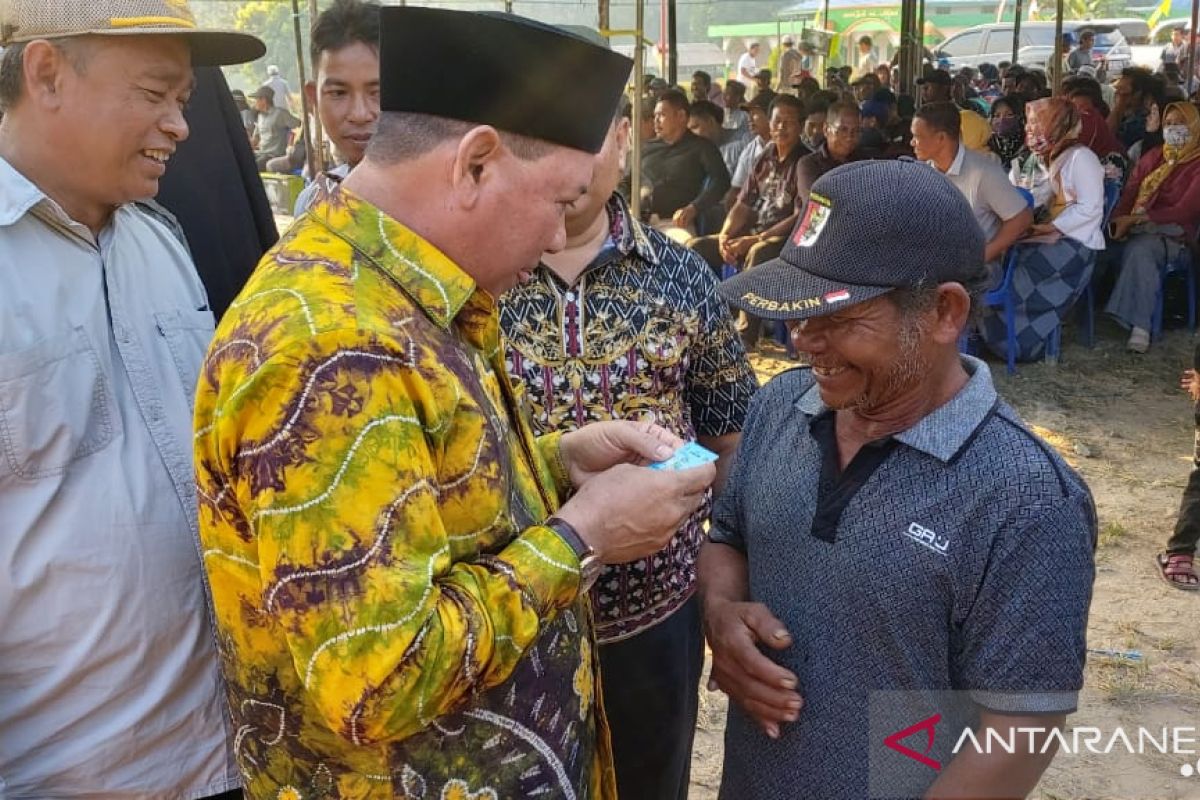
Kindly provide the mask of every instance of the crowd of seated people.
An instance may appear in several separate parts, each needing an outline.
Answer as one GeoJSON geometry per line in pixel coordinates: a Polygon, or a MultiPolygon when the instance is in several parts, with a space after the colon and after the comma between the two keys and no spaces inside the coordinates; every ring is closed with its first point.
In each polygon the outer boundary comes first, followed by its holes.
{"type": "MultiPolygon", "coordinates": [[[[744,85],[733,79],[719,87],[706,72],[694,74],[689,98],[680,92],[656,94],[655,138],[644,146],[643,214],[686,228],[690,244],[716,271],[747,270],[776,257],[789,228],[806,207],[812,182],[837,166],[860,159],[917,158],[946,175],[967,197],[988,240],[987,258],[997,286],[1005,279],[1015,314],[1012,338],[1001,308],[984,309],[975,335],[984,348],[1004,358],[1009,341],[1016,341],[1015,361],[1035,360],[1047,355],[1048,345],[1085,291],[1118,323],[1130,331],[1127,349],[1142,354],[1150,345],[1153,312],[1161,300],[1164,267],[1187,255],[1200,232],[1200,112],[1160,75],[1133,66],[1102,82],[1091,64],[1078,67],[1055,95],[1044,71],[1003,63],[951,71],[927,67],[919,83],[920,112],[911,96],[897,95],[894,71],[886,64],[851,75],[847,69],[828,69],[823,87],[810,75],[797,76],[788,95],[759,93],[747,104],[744,85]],[[780,156],[779,125],[788,130],[786,155],[780,156]],[[793,184],[784,191],[777,185],[781,175],[793,184]]],[[[753,319],[742,319],[742,335],[748,347],[758,339],[760,326],[753,319]]]]}

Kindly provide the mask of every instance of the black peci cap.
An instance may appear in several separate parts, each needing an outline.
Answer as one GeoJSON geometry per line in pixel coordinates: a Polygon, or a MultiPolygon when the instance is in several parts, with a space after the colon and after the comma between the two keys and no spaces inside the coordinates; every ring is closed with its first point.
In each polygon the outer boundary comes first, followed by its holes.
{"type": "Polygon", "coordinates": [[[381,107],[383,111],[419,113],[493,126],[497,129],[594,153],[599,152],[606,137],[632,65],[632,60],[563,30],[511,14],[466,12],[407,6],[382,8],[380,45],[381,107]]]}
{"type": "Polygon", "coordinates": [[[985,238],[964,195],[945,176],[923,163],[908,161],[863,161],[847,164],[826,173],[813,184],[808,205],[779,257],[722,282],[720,292],[729,303],[758,317],[775,320],[800,319],[822,316],[898,289],[945,282],[972,282],[984,273],[985,238]]]}
{"type": "Polygon", "coordinates": [[[930,84],[948,86],[953,86],[953,79],[949,72],[938,68],[915,82],[919,85],[930,84]]]}

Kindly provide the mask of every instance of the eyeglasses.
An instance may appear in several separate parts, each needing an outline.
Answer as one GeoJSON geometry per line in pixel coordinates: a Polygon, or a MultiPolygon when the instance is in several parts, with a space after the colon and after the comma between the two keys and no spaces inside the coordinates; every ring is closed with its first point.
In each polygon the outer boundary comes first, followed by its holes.
{"type": "Polygon", "coordinates": [[[835,126],[831,126],[827,129],[834,135],[845,138],[859,137],[861,131],[861,127],[835,126]]]}

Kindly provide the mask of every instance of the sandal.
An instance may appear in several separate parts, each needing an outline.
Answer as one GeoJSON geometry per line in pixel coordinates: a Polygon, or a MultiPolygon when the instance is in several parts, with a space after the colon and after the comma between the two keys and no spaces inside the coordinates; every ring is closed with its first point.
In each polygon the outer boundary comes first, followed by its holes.
{"type": "Polygon", "coordinates": [[[1169,554],[1164,552],[1156,555],[1156,561],[1160,576],[1163,580],[1174,588],[1184,591],[1193,591],[1200,590],[1200,579],[1193,567],[1193,556],[1189,554],[1169,554]]]}

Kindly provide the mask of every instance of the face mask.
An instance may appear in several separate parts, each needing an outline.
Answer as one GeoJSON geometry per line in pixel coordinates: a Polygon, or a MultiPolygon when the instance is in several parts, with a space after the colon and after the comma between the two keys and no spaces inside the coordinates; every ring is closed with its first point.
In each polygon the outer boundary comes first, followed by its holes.
{"type": "Polygon", "coordinates": [[[992,120],[992,128],[995,133],[1002,136],[1008,136],[1017,132],[1019,128],[1019,122],[1017,118],[1013,117],[999,117],[992,120]]]}
{"type": "Polygon", "coordinates": [[[1026,137],[1026,143],[1030,150],[1035,153],[1042,154],[1049,152],[1051,148],[1050,140],[1044,135],[1027,132],[1026,137]]]}
{"type": "Polygon", "coordinates": [[[1180,147],[1188,143],[1190,136],[1190,132],[1187,125],[1167,125],[1163,129],[1164,144],[1176,147],[1180,147]]]}

